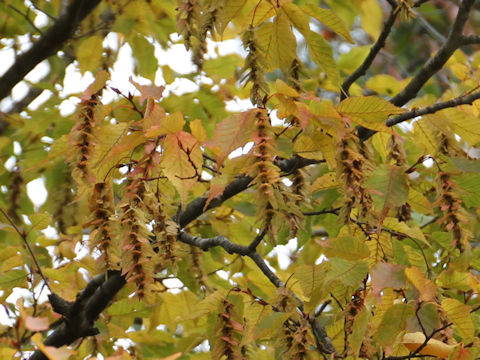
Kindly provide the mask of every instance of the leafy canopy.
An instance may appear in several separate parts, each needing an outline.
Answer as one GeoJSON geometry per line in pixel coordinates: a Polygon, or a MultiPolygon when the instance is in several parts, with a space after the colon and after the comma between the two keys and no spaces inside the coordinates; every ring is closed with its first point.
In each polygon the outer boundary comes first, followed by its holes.
{"type": "Polygon", "coordinates": [[[473,1],[377,0],[201,0],[35,1],[7,0],[0,3],[1,45],[16,58],[0,79],[0,150],[3,159],[0,163],[0,299],[2,304],[0,358],[61,359],[304,359],[329,358],[401,360],[424,356],[455,359],[479,358],[480,249],[478,245],[480,194],[478,147],[480,141],[479,62],[478,11],[473,1]],[[185,47],[193,62],[189,73],[181,73],[165,61],[179,45],[185,47]],[[74,94],[66,92],[75,71],[93,79],[89,86],[74,94]],[[43,182],[48,196],[41,205],[32,203],[27,184],[43,182]],[[24,77],[41,62],[45,73],[39,81],[24,77]],[[134,63],[132,73],[114,71],[120,59],[134,63]],[[8,96],[19,81],[27,89],[24,96],[8,96]],[[236,50],[225,54],[223,44],[234,42],[236,50]],[[75,111],[68,113],[67,105],[75,103],[75,111]],[[250,104],[239,111],[239,103],[250,104]]]}

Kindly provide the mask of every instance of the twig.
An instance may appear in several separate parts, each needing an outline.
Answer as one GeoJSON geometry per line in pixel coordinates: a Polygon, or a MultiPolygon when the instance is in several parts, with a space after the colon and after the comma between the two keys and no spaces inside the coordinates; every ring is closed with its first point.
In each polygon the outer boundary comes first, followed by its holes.
{"type": "Polygon", "coordinates": [[[406,112],[394,117],[387,120],[386,125],[390,127],[398,124],[404,121],[420,116],[428,114],[434,113],[440,110],[466,104],[472,104],[475,100],[480,99],[480,91],[478,91],[466,96],[460,96],[450,100],[432,105],[424,108],[416,109],[406,112]]]}
{"type": "Polygon", "coordinates": [[[39,263],[27,239],[27,237],[25,231],[20,230],[18,227],[5,210],[1,207],[0,206],[0,211],[6,218],[10,223],[22,239],[33,260],[38,272],[49,290],[51,291],[50,287],[49,286],[47,278],[44,275],[42,271],[39,263]]]}
{"type": "Polygon", "coordinates": [[[385,42],[391,30],[396,18],[398,13],[394,7],[384,25],[383,29],[377,40],[370,50],[370,51],[367,57],[359,67],[349,76],[345,80],[341,86],[341,100],[342,100],[349,96],[349,89],[352,84],[359,78],[364,75],[371,65],[380,50],[385,46],[385,42]]]}
{"type": "Polygon", "coordinates": [[[319,210],[321,211],[306,212],[302,212],[303,215],[308,216],[320,215],[327,214],[334,214],[338,215],[338,211],[342,208],[340,207],[336,207],[338,208],[319,210]]]}
{"type": "Polygon", "coordinates": [[[30,25],[40,34],[43,35],[42,31],[35,25],[33,21],[29,18],[28,13],[26,14],[21,11],[17,8],[11,4],[9,4],[8,7],[9,7],[16,12],[25,18],[30,25]]]}

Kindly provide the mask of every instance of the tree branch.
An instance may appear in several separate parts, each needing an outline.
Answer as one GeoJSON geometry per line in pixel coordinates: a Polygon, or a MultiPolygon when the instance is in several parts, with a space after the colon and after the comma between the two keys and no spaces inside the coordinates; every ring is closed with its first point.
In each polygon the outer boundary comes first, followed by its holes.
{"type": "Polygon", "coordinates": [[[461,44],[462,32],[472,6],[473,6],[474,0],[463,0],[461,4],[454,23],[448,35],[447,40],[437,53],[431,58],[427,62],[417,74],[402,91],[389,101],[396,106],[402,106],[417,95],[418,92],[431,77],[441,69],[454,52],[461,44]]]}
{"type": "Polygon", "coordinates": [[[475,100],[480,99],[480,90],[469,95],[464,96],[460,96],[450,100],[432,105],[424,108],[416,109],[406,112],[394,117],[387,120],[386,125],[390,127],[400,123],[407,120],[423,115],[434,113],[440,110],[447,108],[468,104],[472,104],[475,100]]]}
{"type": "MultiPolygon", "coordinates": [[[[191,235],[182,230],[177,236],[178,240],[187,244],[198,247],[205,251],[212,247],[219,246],[229,253],[249,257],[254,261],[257,266],[275,287],[284,287],[285,283],[270,269],[261,255],[256,250],[252,245],[257,243],[258,239],[264,236],[262,231],[249,246],[244,246],[234,243],[222,236],[218,236],[211,238],[202,238],[191,235]]],[[[326,332],[324,328],[319,323],[315,317],[309,320],[312,327],[312,331],[316,339],[318,348],[321,352],[329,354],[337,354],[336,350],[326,332]]],[[[297,300],[299,304],[298,308],[303,312],[303,302],[292,292],[293,297],[297,300]]]]}
{"type": "MultiPolygon", "coordinates": [[[[451,28],[446,41],[435,55],[426,62],[422,68],[402,91],[390,100],[391,103],[399,107],[405,105],[410,99],[414,98],[427,81],[442,68],[457,48],[463,45],[463,39],[465,38],[462,34],[463,29],[475,0],[463,0],[460,6],[454,23],[451,28]]],[[[376,131],[359,126],[357,130],[359,137],[363,142],[376,133],[376,131]]]]}
{"type": "Polygon", "coordinates": [[[90,14],[93,10],[100,2],[100,0],[74,0],[68,7],[65,13],[58,17],[48,31],[35,42],[31,48],[19,56],[15,62],[0,79],[0,100],[8,96],[13,87],[18,83],[38,64],[61,49],[64,44],[73,34],[75,30],[83,19],[90,14]]]}
{"type": "MultiPolygon", "coordinates": [[[[43,344],[50,346],[59,347],[73,343],[77,339],[98,334],[98,330],[93,326],[95,321],[103,310],[107,307],[119,290],[124,286],[126,282],[124,277],[120,271],[108,271],[108,272],[97,276],[90,281],[83,291],[78,293],[77,297],[75,302],[68,302],[63,299],[54,293],[49,295],[49,300],[54,310],[64,316],[61,323],[48,337],[43,344]]],[[[32,360],[45,360],[49,359],[39,350],[36,350],[29,359],[32,360]]]]}
{"type": "MultiPolygon", "coordinates": [[[[245,175],[240,175],[226,187],[222,194],[212,199],[207,207],[208,192],[192,201],[181,211],[172,218],[182,228],[208,210],[220,206],[225,201],[248,188],[253,180],[253,178],[245,175]]],[[[316,160],[306,159],[296,155],[289,159],[279,159],[275,161],[275,165],[279,167],[284,174],[289,174],[297,169],[304,167],[308,165],[318,163],[316,160]]]]}
{"type": "Polygon", "coordinates": [[[366,74],[366,72],[370,67],[373,61],[381,49],[385,46],[385,42],[387,38],[390,33],[398,13],[395,8],[393,8],[387,20],[384,24],[383,29],[374,45],[371,48],[369,53],[367,57],[360,66],[349,76],[345,80],[341,86],[341,95],[340,99],[342,100],[349,96],[349,88],[357,79],[366,74]]]}

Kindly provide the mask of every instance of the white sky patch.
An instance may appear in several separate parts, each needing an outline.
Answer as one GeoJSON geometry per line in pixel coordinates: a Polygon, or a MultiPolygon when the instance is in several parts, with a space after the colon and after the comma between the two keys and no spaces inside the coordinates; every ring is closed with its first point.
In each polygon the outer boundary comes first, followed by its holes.
{"type": "Polygon", "coordinates": [[[298,239],[294,238],[288,241],[287,244],[283,245],[277,245],[274,249],[270,254],[272,256],[277,256],[279,265],[282,270],[286,270],[291,263],[290,255],[297,249],[297,240],[298,239]]]}
{"type": "Polygon", "coordinates": [[[38,178],[36,179],[31,181],[26,185],[27,189],[27,194],[35,206],[37,208],[44,204],[47,198],[48,194],[48,193],[45,186],[45,180],[42,178],[38,178]]]}
{"type": "Polygon", "coordinates": [[[234,97],[234,99],[226,102],[226,106],[225,107],[227,111],[245,111],[251,109],[253,105],[249,99],[239,99],[238,97],[234,97]]]}

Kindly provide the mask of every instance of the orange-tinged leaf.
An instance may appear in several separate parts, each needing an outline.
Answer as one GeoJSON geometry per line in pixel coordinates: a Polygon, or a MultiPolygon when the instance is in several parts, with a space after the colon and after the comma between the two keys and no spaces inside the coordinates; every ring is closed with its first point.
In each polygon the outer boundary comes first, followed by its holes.
{"type": "MultiPolygon", "coordinates": [[[[449,345],[435,339],[430,339],[425,346],[419,352],[420,354],[433,356],[445,359],[454,351],[455,345],[449,345]]],[[[406,333],[403,337],[402,344],[413,353],[415,351],[425,342],[426,338],[422,332],[416,332],[414,333],[406,333]]]]}
{"type": "Polygon", "coordinates": [[[420,293],[420,299],[425,302],[432,301],[435,299],[437,288],[435,284],[431,280],[427,279],[419,268],[415,267],[410,267],[405,269],[405,274],[407,278],[420,293]]]}
{"type": "Polygon", "coordinates": [[[132,77],[131,78],[130,76],[129,81],[140,91],[141,95],[139,100],[142,105],[147,98],[152,98],[155,100],[159,100],[162,96],[163,92],[166,88],[162,85],[163,86],[147,85],[142,85],[134,81],[132,77]]]}
{"type": "Polygon", "coordinates": [[[327,26],[336,33],[341,36],[350,43],[354,43],[353,39],[351,38],[350,33],[347,27],[343,21],[334,13],[330,10],[321,7],[317,5],[309,4],[305,4],[302,8],[305,12],[319,21],[323,24],[327,26]]]}
{"type": "Polygon", "coordinates": [[[368,96],[362,97],[353,97],[345,99],[338,106],[336,110],[344,116],[354,119],[358,124],[367,128],[378,131],[386,131],[387,129],[385,122],[389,116],[402,113],[406,110],[400,108],[381,98],[376,96],[368,96]]]}
{"type": "Polygon", "coordinates": [[[175,187],[179,193],[183,204],[186,202],[189,190],[193,187],[198,180],[200,174],[203,161],[203,156],[198,141],[190,134],[182,131],[175,134],[168,134],[162,144],[164,151],[161,164],[164,170],[165,175],[175,187]]]}
{"type": "Polygon", "coordinates": [[[106,82],[110,78],[110,74],[106,71],[105,70],[101,70],[96,74],[94,82],[89,86],[81,96],[81,100],[86,100],[90,99],[92,95],[96,93],[105,86],[106,82]]]}
{"type": "Polygon", "coordinates": [[[228,117],[217,125],[215,129],[214,134],[211,140],[207,141],[204,145],[209,148],[213,149],[216,154],[216,159],[219,167],[223,163],[226,157],[234,150],[244,145],[251,140],[254,129],[254,124],[255,118],[259,110],[257,109],[252,109],[237,115],[233,115],[228,117]]]}
{"type": "Polygon", "coordinates": [[[370,272],[371,274],[372,292],[374,296],[380,299],[380,294],[383,289],[387,288],[399,289],[405,287],[406,283],[406,280],[404,272],[404,266],[400,265],[385,263],[382,262],[375,265],[370,272]]]}
{"type": "Polygon", "coordinates": [[[451,298],[447,298],[442,301],[441,305],[442,309],[446,312],[448,319],[454,324],[456,329],[462,338],[469,339],[473,337],[475,329],[470,313],[470,308],[466,305],[455,299],[451,298]]]}
{"type": "Polygon", "coordinates": [[[36,317],[30,316],[28,315],[25,319],[25,326],[27,329],[35,332],[47,330],[49,327],[49,319],[46,317],[36,317]]]}

